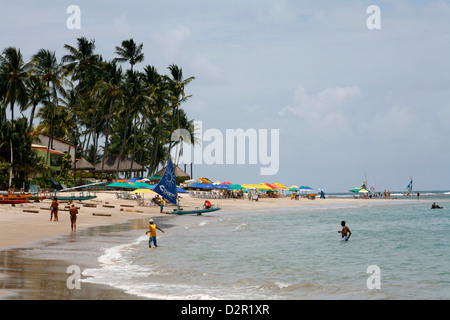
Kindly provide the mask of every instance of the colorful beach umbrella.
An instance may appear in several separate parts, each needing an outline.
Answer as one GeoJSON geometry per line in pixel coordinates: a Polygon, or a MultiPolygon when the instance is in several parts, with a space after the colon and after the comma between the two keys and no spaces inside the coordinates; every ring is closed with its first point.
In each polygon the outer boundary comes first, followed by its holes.
{"type": "Polygon", "coordinates": [[[136,193],[156,193],[151,189],[146,188],[144,189],[137,189],[131,192],[136,193]]]}
{"type": "Polygon", "coordinates": [[[280,189],[289,189],[286,187],[282,184],[278,183],[277,183],[272,184],[276,186],[280,189]]]}
{"type": "Polygon", "coordinates": [[[134,189],[138,189],[138,188],[135,184],[127,182],[115,182],[105,186],[108,187],[117,188],[134,189]]]}
{"type": "Polygon", "coordinates": [[[230,184],[232,185],[228,185],[228,188],[231,190],[242,190],[246,189],[246,188],[238,184],[230,184]]]}

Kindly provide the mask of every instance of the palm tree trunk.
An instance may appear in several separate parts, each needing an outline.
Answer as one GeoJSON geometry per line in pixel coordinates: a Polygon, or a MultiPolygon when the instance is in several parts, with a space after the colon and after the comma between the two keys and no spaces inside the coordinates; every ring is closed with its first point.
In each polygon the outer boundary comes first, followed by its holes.
{"type": "Polygon", "coordinates": [[[125,124],[124,135],[122,144],[118,161],[116,172],[116,178],[118,178],[118,174],[120,165],[121,159],[123,155],[125,144],[127,136],[129,116],[129,111],[127,108],[126,116],[126,120],[125,124]]]}
{"type": "Polygon", "coordinates": [[[37,104],[33,104],[33,105],[30,116],[30,121],[29,125],[28,132],[32,132],[31,131],[33,124],[35,111],[37,104]]]}
{"type": "Polygon", "coordinates": [[[105,159],[108,153],[107,150],[108,150],[109,138],[110,128],[109,123],[111,114],[112,112],[113,102],[111,99],[110,103],[109,112],[106,118],[106,128],[105,139],[104,150],[102,159],[101,176],[101,180],[103,180],[103,175],[105,159]]]}
{"type": "Polygon", "coordinates": [[[11,111],[11,123],[13,123],[14,119],[14,102],[11,101],[10,105],[11,111]]]}
{"type": "Polygon", "coordinates": [[[134,118],[134,135],[133,150],[132,154],[131,163],[130,173],[132,176],[133,172],[134,160],[136,148],[137,140],[137,134],[136,129],[137,125],[136,123],[137,113],[134,118]]]}

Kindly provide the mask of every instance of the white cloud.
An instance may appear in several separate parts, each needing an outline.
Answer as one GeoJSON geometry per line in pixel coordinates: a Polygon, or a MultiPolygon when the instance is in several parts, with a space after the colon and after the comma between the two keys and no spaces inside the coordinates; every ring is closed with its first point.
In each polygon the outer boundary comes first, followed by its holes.
{"type": "Polygon", "coordinates": [[[321,127],[334,124],[342,126],[346,123],[345,119],[354,109],[354,102],[363,96],[360,88],[356,86],[348,87],[329,87],[315,94],[309,94],[306,89],[302,84],[299,84],[296,90],[295,90],[293,99],[294,105],[285,107],[280,110],[279,115],[283,116],[292,113],[298,117],[321,127]]]}
{"type": "Polygon", "coordinates": [[[203,56],[196,56],[193,60],[191,65],[192,71],[195,75],[198,80],[200,81],[203,79],[207,81],[216,81],[222,79],[223,75],[222,70],[215,64],[210,61],[210,60],[203,56]]]}
{"type": "Polygon", "coordinates": [[[150,38],[155,49],[162,53],[167,63],[173,63],[176,59],[182,52],[182,47],[191,36],[192,34],[191,30],[185,26],[179,26],[177,27],[168,29],[164,31],[156,32],[151,33],[150,38]]]}
{"type": "Polygon", "coordinates": [[[284,0],[273,0],[271,4],[271,6],[267,13],[268,18],[272,21],[278,23],[285,23],[290,21],[293,19],[293,15],[292,11],[288,8],[287,2],[284,0]]]}

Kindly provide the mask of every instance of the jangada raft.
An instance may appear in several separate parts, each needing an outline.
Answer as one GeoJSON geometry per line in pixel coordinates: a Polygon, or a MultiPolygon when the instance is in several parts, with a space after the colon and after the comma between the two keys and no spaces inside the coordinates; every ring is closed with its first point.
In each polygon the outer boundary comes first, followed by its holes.
{"type": "Polygon", "coordinates": [[[187,214],[195,214],[200,215],[204,213],[212,212],[220,210],[222,208],[219,206],[212,206],[209,208],[198,209],[196,208],[193,210],[184,210],[180,207],[178,199],[176,182],[175,175],[175,171],[170,157],[166,168],[163,176],[160,181],[153,190],[155,192],[159,194],[163,197],[168,201],[178,206],[176,210],[175,208],[172,212],[167,212],[170,214],[184,215],[187,214]]]}
{"type": "Polygon", "coordinates": [[[207,213],[217,211],[221,209],[221,207],[219,206],[214,206],[214,205],[210,208],[189,210],[184,211],[183,209],[175,209],[171,212],[169,213],[174,214],[180,215],[189,214],[195,214],[200,215],[203,213],[207,213]]]}

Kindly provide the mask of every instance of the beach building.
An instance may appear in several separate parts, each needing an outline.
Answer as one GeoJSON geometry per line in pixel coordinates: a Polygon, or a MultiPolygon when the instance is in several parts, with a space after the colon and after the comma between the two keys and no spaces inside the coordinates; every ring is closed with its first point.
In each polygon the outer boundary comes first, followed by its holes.
{"type": "Polygon", "coordinates": [[[95,165],[95,172],[113,173],[117,172],[118,170],[119,174],[124,173],[130,175],[133,171],[134,173],[145,170],[143,166],[132,160],[126,156],[121,156],[119,164],[119,156],[110,156],[105,159],[103,165],[103,157],[99,163],[95,165]]]}
{"type": "MultiPolygon", "coordinates": [[[[190,175],[181,169],[176,165],[174,163],[174,169],[177,183],[182,183],[186,180],[187,180],[191,179],[190,175]]],[[[161,176],[163,176],[166,169],[166,167],[156,173],[156,175],[163,177],[161,176]]]]}
{"type": "MultiPolygon", "coordinates": [[[[174,165],[175,175],[177,177],[181,177],[190,179],[190,175],[181,169],[176,165],[174,165]]],[[[155,174],[162,177],[163,176],[166,169],[167,168],[163,168],[163,169],[155,174]]]]}
{"type": "Polygon", "coordinates": [[[72,163],[72,167],[75,161],[75,150],[79,147],[65,140],[55,137],[53,139],[50,143],[50,148],[48,150],[50,137],[47,133],[39,133],[38,137],[32,141],[32,147],[42,159],[46,162],[47,158],[47,151],[49,150],[49,158],[47,164],[58,174],[61,170],[62,158],[65,154],[69,153],[71,155],[72,163]]]}

